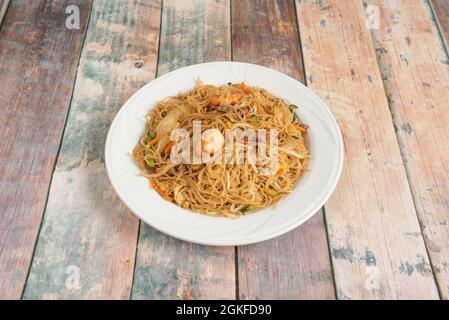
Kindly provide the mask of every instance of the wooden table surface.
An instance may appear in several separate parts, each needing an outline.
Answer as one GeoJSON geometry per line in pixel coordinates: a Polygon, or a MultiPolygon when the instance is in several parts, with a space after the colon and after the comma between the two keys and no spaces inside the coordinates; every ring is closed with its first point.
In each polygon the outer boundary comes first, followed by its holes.
{"type": "Polygon", "coordinates": [[[161,0],[0,0],[0,285],[0,299],[203,299],[207,298],[244,299],[449,299],[449,0],[277,0],[205,0],[189,1],[161,0]],[[326,101],[338,121],[345,143],[345,161],[341,179],[332,197],[314,217],[300,227],[276,239],[241,247],[211,247],[186,243],[165,235],[139,221],[122,203],[111,188],[104,168],[104,144],[109,125],[122,104],[139,88],[156,77],[183,66],[203,62],[224,60],[246,61],[277,69],[305,83],[326,101]],[[66,22],[73,11],[65,11],[70,4],[79,8],[79,28],[67,29],[66,22]]]}

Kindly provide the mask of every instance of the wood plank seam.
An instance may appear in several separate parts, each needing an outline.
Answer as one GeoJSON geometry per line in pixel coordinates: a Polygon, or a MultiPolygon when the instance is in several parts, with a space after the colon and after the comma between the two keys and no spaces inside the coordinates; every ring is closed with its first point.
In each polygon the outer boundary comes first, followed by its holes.
{"type": "Polygon", "coordinates": [[[104,166],[104,140],[113,117],[129,96],[146,83],[154,78],[158,36],[160,24],[158,20],[160,9],[159,2],[147,3],[143,1],[118,1],[96,0],[94,4],[84,45],[67,125],[53,180],[45,218],[24,296],[25,299],[47,298],[68,299],[76,298],[93,299],[129,299],[132,282],[134,257],[139,220],[127,210],[110,185],[104,166]],[[80,282],[74,287],[66,284],[71,278],[67,275],[71,266],[77,267],[80,282]],[[66,245],[60,246],[61,241],[66,245]]]}
{"type": "MultiPolygon", "coordinates": [[[[87,16],[81,17],[79,31],[69,31],[62,22],[66,19],[51,19],[58,14],[62,14],[68,3],[64,1],[36,1],[28,4],[20,2],[10,2],[1,26],[0,67],[0,82],[5,84],[0,97],[3,112],[0,118],[3,141],[0,151],[2,159],[6,162],[1,168],[0,201],[3,205],[0,211],[0,236],[2,244],[0,255],[0,297],[20,300],[27,277],[43,215],[43,209],[47,200],[47,192],[55,160],[54,156],[58,150],[70,99],[73,89],[71,85],[76,73],[75,64],[81,51],[80,44],[87,28],[87,16]],[[25,77],[16,76],[24,73],[25,77]]],[[[82,10],[89,11],[90,1],[76,3],[82,10]]]]}
{"type": "MultiPolygon", "coordinates": [[[[415,211],[421,232],[422,232],[422,228],[419,217],[417,214],[415,196],[411,187],[411,182],[407,166],[404,164],[404,169],[405,173],[408,183],[408,187],[412,196],[412,201],[415,211]]],[[[399,147],[400,145],[399,151],[403,160],[405,164],[407,160],[406,159],[401,146],[402,145],[397,131],[395,129],[395,134],[399,147]]],[[[393,125],[395,124],[395,121],[390,102],[389,102],[387,98],[387,103],[389,107],[391,118],[393,125]]],[[[383,77],[381,77],[382,81],[382,87],[386,97],[388,97],[388,93],[386,87],[383,77]]],[[[430,257],[426,242],[424,240],[424,246],[426,251],[427,257],[430,262],[430,257]]],[[[435,274],[433,270],[432,264],[430,264],[432,271],[432,275],[435,282],[435,274]]],[[[377,59],[378,63],[377,66],[381,75],[382,75],[382,71],[379,65],[379,60],[377,59]]],[[[372,41],[374,42],[374,40],[371,36],[372,41]]],[[[396,185],[397,189],[400,186],[396,185]]],[[[370,99],[372,98],[370,93],[370,99]]],[[[378,58],[377,56],[376,54],[376,58],[378,58]]],[[[371,35],[373,34],[370,32],[371,35]]],[[[438,285],[437,288],[438,291],[438,285]]],[[[402,197],[401,200],[402,202],[402,197]]]]}
{"type": "MultiPolygon", "coordinates": [[[[39,225],[37,234],[32,253],[32,257],[28,269],[25,282],[23,288],[22,287],[21,300],[23,298],[30,274],[32,264],[33,264],[35,254],[38,242],[46,212],[52,184],[53,180],[53,176],[55,171],[62,145],[62,141],[65,133],[72,103],[74,93],[74,89],[75,85],[78,75],[78,68],[82,55],[80,51],[77,61],[75,75],[72,82],[72,88],[70,98],[68,102],[67,111],[65,116],[63,128],[60,137],[60,141],[53,164],[52,170],[47,190],[46,198],[45,203],[43,209],[43,213],[39,225]]],[[[86,39],[87,34],[87,30],[90,22],[92,11],[92,5],[89,11],[89,15],[86,22],[87,27],[82,40],[81,44],[81,48],[84,48],[84,44],[86,39]]],[[[0,28],[1,26],[1,18],[0,20],[0,28]]]]}
{"type": "MultiPolygon", "coordinates": [[[[164,234],[141,222],[133,289],[131,299],[209,299],[213,298],[226,299],[235,299],[235,247],[213,247],[194,244],[179,240],[164,234]]],[[[184,66],[203,62],[229,60],[230,56],[229,0],[211,1],[198,0],[190,2],[170,1],[166,0],[163,4],[162,13],[160,42],[158,58],[157,76],[161,75],[184,66]]]]}
{"type": "Polygon", "coordinates": [[[5,15],[9,4],[9,0],[2,0],[4,1],[0,1],[0,29],[1,29],[3,18],[5,15]]]}
{"type": "MultiPolygon", "coordinates": [[[[445,53],[447,61],[449,61],[449,58],[447,44],[442,34],[442,30],[440,30],[440,26],[436,17],[433,6],[431,1],[427,0],[424,0],[425,5],[428,7],[428,12],[431,16],[432,23],[434,27],[436,32],[436,36],[441,44],[441,46],[445,53]]],[[[424,237],[424,241],[429,258],[431,267],[435,280],[437,284],[437,288],[440,299],[444,299],[445,296],[443,292],[441,287],[438,282],[437,272],[437,268],[434,263],[429,247],[428,241],[426,241],[426,237],[424,237]]],[[[425,235],[424,225],[418,214],[419,212],[416,204],[418,196],[412,189],[411,191],[412,193],[416,211],[418,215],[418,219],[420,223],[421,230],[425,235]]],[[[409,166],[405,166],[408,179],[410,178],[409,166]]],[[[400,144],[402,150],[404,144],[400,144]]],[[[412,183],[409,179],[411,188],[412,183]]],[[[413,79],[416,87],[415,79],[413,79]]],[[[421,78],[420,81],[424,82],[421,78]]],[[[439,188],[438,190],[439,194],[440,192],[439,188]]],[[[428,48],[428,49],[430,53],[430,49],[428,48]]]]}
{"type": "MultiPolygon", "coordinates": [[[[335,275],[334,264],[332,257],[330,238],[329,233],[326,212],[326,208],[325,203],[321,209],[323,216],[324,226],[326,237],[328,254],[330,262],[330,267],[332,276],[332,280],[335,298],[337,299],[338,297],[337,287],[335,275]]],[[[308,87],[308,82],[309,82],[308,78],[306,74],[306,68],[304,59],[304,55],[301,36],[301,28],[298,22],[299,17],[298,16],[298,10],[297,3],[298,2],[294,1],[295,17],[296,17],[295,22],[298,32],[298,37],[300,45],[300,53],[303,73],[304,81],[304,85],[308,87]]]]}
{"type": "Polygon", "coordinates": [[[338,293],[336,279],[334,262],[332,258],[332,252],[328,227],[328,223],[326,213],[326,209],[325,204],[322,208],[324,225],[325,227],[327,246],[332,276],[332,284],[333,284],[335,300],[338,300],[338,293]]]}
{"type": "MultiPolygon", "coordinates": [[[[138,254],[137,256],[138,250],[138,246],[141,229],[141,224],[144,223],[141,219],[139,219],[138,224],[137,235],[135,243],[136,243],[135,247],[134,262],[132,279],[131,284],[131,289],[129,293],[129,297],[128,300],[132,300],[132,294],[134,290],[135,279],[138,254]]],[[[158,73],[159,64],[160,52],[161,30],[161,28],[159,28],[159,29],[159,34],[157,48],[158,51],[157,56],[155,74],[156,76],[158,73]]],[[[164,0],[161,0],[160,3],[160,15],[159,20],[161,24],[162,22],[164,4],[164,0]]]]}
{"type": "MultiPolygon", "coordinates": [[[[428,5],[430,7],[432,16],[434,21],[435,21],[436,29],[438,33],[438,36],[442,43],[447,55],[449,56],[449,36],[447,39],[444,35],[443,37],[444,32],[443,27],[443,21],[440,21],[437,14],[435,0],[424,0],[428,5]]],[[[449,24],[446,27],[448,30],[449,33],[449,24]]],[[[449,5],[446,6],[449,7],[449,5]]]]}
{"type": "MultiPolygon", "coordinates": [[[[407,165],[404,165],[405,173],[408,183],[408,187],[412,196],[412,200],[415,211],[421,232],[423,235],[423,226],[419,217],[416,202],[416,195],[412,187],[412,181],[410,177],[409,167],[407,165]]],[[[406,156],[403,149],[403,143],[400,135],[398,130],[395,130],[395,135],[398,142],[400,154],[405,164],[407,163],[406,156]]],[[[392,123],[396,126],[397,120],[394,115],[391,103],[388,98],[387,101],[389,107],[391,118],[392,123]]],[[[382,81],[382,86],[385,93],[386,97],[390,97],[387,89],[387,85],[383,77],[381,77],[382,81]]],[[[424,241],[424,245],[428,259],[431,263],[431,258],[427,243],[427,241],[424,241]]],[[[433,278],[436,283],[436,276],[433,264],[430,263],[433,278]]],[[[383,74],[380,65],[379,57],[380,56],[376,55],[377,60],[378,64],[377,64],[379,71],[381,75],[383,74]]],[[[441,298],[441,293],[439,287],[440,286],[436,286],[440,300],[441,298]]],[[[370,32],[371,38],[374,46],[375,40],[372,32],[370,32]]],[[[414,81],[416,79],[411,79],[414,81]]]]}
{"type": "MultiPolygon", "coordinates": [[[[296,26],[297,30],[297,34],[299,42],[299,48],[301,60],[303,77],[305,86],[308,86],[308,81],[306,73],[303,48],[302,43],[300,28],[300,26],[298,22],[299,17],[298,16],[298,9],[296,1],[293,1],[293,4],[295,13],[295,17],[294,22],[296,26]]],[[[327,225],[326,228],[326,238],[327,236],[327,225]]],[[[324,217],[324,213],[323,211],[323,215],[324,217]]],[[[324,209],[324,204],[323,207],[324,209]]]]}
{"type": "MultiPolygon", "coordinates": [[[[229,6],[230,14],[229,12],[230,20],[229,22],[230,26],[230,36],[231,42],[230,46],[231,54],[231,61],[234,61],[234,53],[233,42],[232,40],[234,36],[233,31],[233,22],[232,24],[233,18],[233,5],[232,5],[234,0],[230,0],[229,2],[229,6]]],[[[236,246],[236,250],[238,250],[237,247],[239,246],[236,246]]],[[[238,267],[237,270],[238,272],[238,267]]]]}
{"type": "MultiPolygon", "coordinates": [[[[235,273],[235,299],[239,301],[239,273],[238,252],[238,246],[234,246],[234,257],[235,263],[234,261],[235,273]]],[[[230,0],[229,3],[229,14],[230,20],[229,18],[230,32],[230,37],[231,41],[230,46],[230,58],[232,62],[234,60],[233,43],[232,45],[233,33],[233,27],[232,20],[233,16],[232,11],[232,5],[234,0],[230,0]]]]}
{"type": "MultiPolygon", "coordinates": [[[[412,180],[410,176],[410,171],[409,167],[405,164],[405,172],[409,186],[410,192],[412,196],[413,205],[417,216],[417,220],[418,220],[421,233],[424,234],[424,227],[422,222],[418,214],[417,201],[418,196],[415,192],[412,187],[412,180]]],[[[430,262],[430,266],[434,280],[437,282],[437,279],[435,270],[430,253],[427,242],[424,237],[424,245],[428,258],[430,262]]],[[[402,159],[406,164],[407,158],[403,147],[403,143],[398,130],[395,130],[395,134],[397,139],[402,159]]],[[[391,114],[392,121],[395,125],[399,121],[395,118],[390,101],[387,99],[391,114]]],[[[387,90],[385,81],[382,79],[384,91],[387,97],[389,96],[388,90],[387,90]]],[[[438,292],[439,298],[442,299],[442,293],[440,287],[437,285],[436,287],[438,292]]],[[[379,72],[382,74],[380,67],[379,68],[379,72]]]]}
{"type": "MultiPolygon", "coordinates": [[[[406,106],[410,104],[416,104],[416,108],[422,108],[430,104],[425,92],[421,87],[426,81],[420,72],[413,74],[413,70],[419,68],[423,62],[417,51],[412,51],[414,42],[421,37],[420,47],[424,47],[431,61],[434,55],[438,55],[438,48],[429,49],[429,44],[423,36],[422,28],[417,27],[418,19],[408,23],[415,24],[409,28],[416,27],[416,32],[406,38],[406,46],[402,47],[400,43],[396,46],[392,41],[398,39],[384,39],[385,35],[375,30],[370,31],[373,44],[378,48],[394,52],[385,57],[382,53],[376,55],[384,89],[387,98],[392,120],[395,126],[395,132],[403,161],[413,203],[419,224],[420,230],[423,235],[425,249],[429,258],[430,266],[440,300],[444,299],[448,289],[444,274],[440,268],[444,263],[439,255],[434,251],[443,249],[445,245],[437,235],[433,236],[428,227],[435,228],[432,224],[437,224],[436,218],[440,209],[434,203],[429,203],[429,210],[424,205],[427,199],[423,197],[419,184],[433,181],[439,198],[433,201],[444,201],[444,196],[437,184],[438,168],[436,174],[428,159],[424,159],[431,175],[431,180],[424,180],[421,176],[416,174],[419,164],[418,160],[414,160],[410,154],[414,150],[409,140],[413,138],[418,156],[423,155],[430,151],[429,147],[422,144],[425,134],[411,136],[414,129],[418,124],[412,112],[407,111],[406,106]],[[400,71],[394,68],[395,56],[405,60],[406,66],[400,71]],[[401,77],[398,72],[403,72],[411,79],[409,87],[401,81],[401,77]],[[426,211],[433,209],[435,215],[430,218],[426,217],[426,211]],[[409,94],[406,90],[412,90],[418,93],[414,96],[409,94]],[[403,134],[405,129],[408,134],[403,134]],[[409,50],[412,55],[408,56],[409,50]],[[390,40],[389,45],[385,44],[390,40]],[[397,98],[398,102],[392,98],[397,98]]],[[[449,62],[447,44],[437,18],[433,2],[426,0],[415,9],[420,11],[422,18],[426,21],[425,25],[434,30],[434,36],[440,46],[445,59],[449,62]]],[[[429,130],[428,134],[432,141],[438,141],[434,135],[434,131],[429,130]]],[[[415,12],[399,12],[406,16],[416,15],[415,12]]],[[[435,69],[435,77],[441,76],[441,69],[435,69]]],[[[437,146],[438,157],[443,160],[443,156],[437,146]]],[[[429,108],[430,113],[435,117],[433,108],[429,108]]],[[[390,7],[385,6],[389,11],[394,12],[390,7]]],[[[426,123],[427,119],[423,119],[422,123],[426,123]]],[[[399,22],[400,26],[406,22],[399,22]]],[[[433,31],[425,29],[430,33],[433,31]]],[[[409,10],[400,6],[405,10],[409,10]]]]}
{"type": "MultiPolygon", "coordinates": [[[[240,300],[239,295],[239,265],[238,254],[239,250],[238,246],[235,246],[234,252],[235,258],[234,256],[235,263],[234,261],[235,267],[235,298],[236,300],[240,300]]],[[[230,55],[231,61],[234,61],[234,51],[232,39],[233,39],[233,22],[232,24],[233,19],[232,6],[234,0],[230,0],[229,3],[229,13],[230,37],[231,41],[230,46],[230,55]]]]}
{"type": "Polygon", "coordinates": [[[239,297],[239,270],[238,265],[239,267],[238,256],[238,246],[235,246],[235,283],[235,292],[236,296],[235,298],[236,300],[240,300],[239,297]]]}

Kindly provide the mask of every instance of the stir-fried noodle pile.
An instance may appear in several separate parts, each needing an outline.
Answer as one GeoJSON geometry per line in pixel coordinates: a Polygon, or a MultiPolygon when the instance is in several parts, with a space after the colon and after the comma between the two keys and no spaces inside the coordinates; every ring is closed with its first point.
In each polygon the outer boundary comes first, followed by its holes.
{"type": "MultiPolygon", "coordinates": [[[[306,169],[310,157],[304,141],[304,136],[307,132],[307,126],[302,124],[294,111],[296,107],[260,88],[247,86],[243,83],[219,86],[205,85],[198,80],[194,89],[165,99],[157,103],[147,116],[147,128],[140,142],[133,153],[143,175],[149,179],[153,188],[165,199],[196,212],[216,216],[238,217],[248,213],[277,203],[292,191],[300,176],[306,169]],[[257,160],[253,162],[245,158],[242,163],[219,161],[195,164],[189,163],[175,163],[171,161],[170,154],[176,143],[170,140],[173,129],[186,129],[191,138],[194,132],[193,127],[196,121],[201,122],[201,132],[210,131],[201,137],[201,144],[191,144],[191,156],[202,152],[225,155],[225,146],[224,139],[226,130],[265,129],[267,134],[264,154],[268,157],[270,150],[270,130],[277,129],[278,152],[276,163],[272,164],[257,160]],[[273,174],[260,174],[261,169],[274,167],[273,174]]],[[[240,144],[246,155],[250,147],[240,140],[240,144]]],[[[238,141],[234,141],[236,146],[233,151],[236,157],[236,149],[239,145],[238,141]]],[[[262,152],[260,145],[256,145],[256,151],[262,152]]]]}

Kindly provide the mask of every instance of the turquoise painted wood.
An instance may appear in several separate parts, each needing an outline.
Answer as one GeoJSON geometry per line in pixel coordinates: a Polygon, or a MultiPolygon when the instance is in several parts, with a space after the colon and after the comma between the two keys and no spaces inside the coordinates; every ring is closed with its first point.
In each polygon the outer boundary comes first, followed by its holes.
{"type": "Polygon", "coordinates": [[[49,1],[37,0],[32,2],[20,1],[11,1],[5,14],[7,1],[0,1],[0,19],[4,15],[0,31],[0,221],[0,299],[17,299],[21,297],[27,276],[46,201],[49,186],[69,105],[78,61],[87,25],[91,5],[91,1],[49,1]],[[80,19],[79,30],[70,30],[65,27],[65,8],[70,4],[76,4],[84,14],[80,19]]]}
{"type": "MultiPolygon", "coordinates": [[[[139,238],[132,298],[137,299],[232,299],[236,297],[236,288],[234,247],[210,247],[188,243],[169,237],[142,223],[139,238]]],[[[220,60],[230,60],[231,56],[230,31],[230,4],[228,0],[212,1],[180,1],[171,0],[164,1],[159,54],[158,75],[190,64],[220,60]]]]}
{"type": "Polygon", "coordinates": [[[124,102],[138,89],[155,77],[160,20],[160,2],[109,0],[96,0],[94,4],[80,62],[70,111],[55,172],[53,178],[46,211],[35,255],[24,295],[25,299],[129,299],[131,291],[139,220],[125,208],[112,189],[106,174],[104,164],[104,144],[111,121],[124,102]]]}

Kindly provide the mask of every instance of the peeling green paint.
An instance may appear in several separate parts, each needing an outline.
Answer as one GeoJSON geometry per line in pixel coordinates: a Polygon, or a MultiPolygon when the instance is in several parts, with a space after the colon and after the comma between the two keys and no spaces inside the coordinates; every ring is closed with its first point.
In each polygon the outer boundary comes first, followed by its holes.
{"type": "Polygon", "coordinates": [[[354,252],[352,248],[346,247],[342,247],[340,248],[332,248],[332,255],[334,259],[343,259],[349,261],[351,264],[354,260],[354,252]]]}
{"type": "Polygon", "coordinates": [[[411,123],[405,123],[401,125],[401,129],[407,133],[407,134],[411,135],[412,131],[413,133],[413,129],[410,124],[411,123]]]}
{"type": "Polygon", "coordinates": [[[409,276],[411,276],[414,271],[414,267],[407,261],[405,263],[403,262],[402,261],[400,267],[399,265],[399,270],[400,272],[409,276]]]}
{"type": "Polygon", "coordinates": [[[365,255],[362,259],[368,267],[369,266],[375,266],[376,264],[376,259],[373,253],[367,247],[365,250],[365,255]]]}
{"type": "Polygon", "coordinates": [[[423,276],[428,277],[432,275],[432,271],[429,264],[428,263],[423,257],[418,256],[418,257],[420,260],[420,262],[414,265],[417,272],[423,276]]]}
{"type": "Polygon", "coordinates": [[[153,79],[156,60],[155,51],[158,44],[151,24],[159,24],[158,18],[151,17],[161,9],[145,1],[95,0],[81,57],[70,110],[58,160],[53,178],[41,231],[24,295],[25,299],[59,298],[64,299],[87,298],[106,298],[125,299],[130,297],[134,256],[139,220],[126,209],[113,190],[104,168],[104,142],[111,122],[117,111],[136,89],[130,83],[141,86],[153,79]],[[67,285],[72,265],[79,273],[79,282],[76,286],[67,285]],[[141,68],[135,68],[135,61],[147,61],[141,68]],[[129,16],[132,16],[140,22],[131,26],[129,16]]]}

